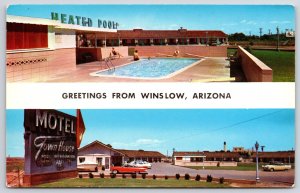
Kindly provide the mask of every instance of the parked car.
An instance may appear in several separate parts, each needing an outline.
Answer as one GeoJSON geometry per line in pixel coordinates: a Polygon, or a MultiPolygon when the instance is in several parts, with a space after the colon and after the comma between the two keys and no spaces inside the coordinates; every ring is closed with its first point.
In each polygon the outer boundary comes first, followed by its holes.
{"type": "Polygon", "coordinates": [[[111,166],[110,171],[111,169],[111,173],[115,174],[120,173],[141,173],[139,174],[143,173],[147,173],[147,168],[138,167],[124,166],[111,166]]]}
{"type": "Polygon", "coordinates": [[[98,172],[98,164],[94,162],[88,161],[87,160],[81,163],[78,163],[77,166],[77,170],[80,171],[93,171],[98,172]]]}
{"type": "Polygon", "coordinates": [[[272,162],[266,165],[263,165],[262,167],[264,171],[282,171],[291,169],[291,165],[287,164],[284,164],[280,162],[272,162]]]}
{"type": "Polygon", "coordinates": [[[146,161],[140,160],[137,160],[133,161],[129,163],[127,163],[128,166],[137,167],[139,167],[151,169],[152,165],[152,164],[146,161]]]}

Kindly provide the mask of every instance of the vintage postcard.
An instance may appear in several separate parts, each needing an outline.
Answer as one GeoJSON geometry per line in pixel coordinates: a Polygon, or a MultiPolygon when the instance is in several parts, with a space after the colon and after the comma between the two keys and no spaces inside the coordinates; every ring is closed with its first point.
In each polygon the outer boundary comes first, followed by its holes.
{"type": "Polygon", "coordinates": [[[6,38],[6,181],[7,187],[52,188],[77,187],[116,188],[294,188],[295,179],[295,11],[292,5],[100,5],[19,5],[7,6],[6,23],[7,27],[6,38]]]}

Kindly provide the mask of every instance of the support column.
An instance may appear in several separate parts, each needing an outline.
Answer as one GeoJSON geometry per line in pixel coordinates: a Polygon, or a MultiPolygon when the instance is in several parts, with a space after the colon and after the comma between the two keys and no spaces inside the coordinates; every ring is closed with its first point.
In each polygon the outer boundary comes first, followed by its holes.
{"type": "Polygon", "coordinates": [[[135,40],[135,44],[137,47],[138,43],[138,40],[136,38],[135,40]]]}
{"type": "Polygon", "coordinates": [[[189,38],[186,39],[187,45],[189,45],[189,38]]]}
{"type": "Polygon", "coordinates": [[[150,45],[153,46],[153,41],[154,43],[153,39],[150,39],[150,45]]]}
{"type": "Polygon", "coordinates": [[[167,44],[168,46],[168,39],[166,39],[164,41],[166,46],[167,44]]]}
{"type": "Polygon", "coordinates": [[[178,45],[178,38],[176,38],[175,41],[176,45],[178,45]]]}

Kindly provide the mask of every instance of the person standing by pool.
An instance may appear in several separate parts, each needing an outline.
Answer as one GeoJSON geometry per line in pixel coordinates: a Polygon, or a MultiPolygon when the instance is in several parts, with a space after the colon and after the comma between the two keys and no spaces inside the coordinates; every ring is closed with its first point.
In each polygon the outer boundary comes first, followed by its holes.
{"type": "Polygon", "coordinates": [[[139,59],[138,50],[135,50],[133,57],[134,61],[140,60],[139,59]]]}

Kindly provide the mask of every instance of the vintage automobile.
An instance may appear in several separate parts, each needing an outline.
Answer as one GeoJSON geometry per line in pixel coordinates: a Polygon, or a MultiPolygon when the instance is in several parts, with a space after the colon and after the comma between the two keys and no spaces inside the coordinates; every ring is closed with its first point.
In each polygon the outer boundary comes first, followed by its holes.
{"type": "Polygon", "coordinates": [[[291,169],[291,165],[287,164],[285,164],[278,162],[270,162],[269,164],[265,165],[262,166],[262,167],[264,171],[282,171],[291,169]]]}
{"type": "Polygon", "coordinates": [[[140,167],[144,168],[151,169],[152,166],[151,163],[150,163],[146,161],[140,160],[137,160],[133,161],[129,163],[127,163],[128,166],[135,167],[140,167]]]}
{"type": "Polygon", "coordinates": [[[111,173],[115,174],[120,173],[140,173],[138,174],[146,173],[147,175],[147,168],[136,167],[126,166],[111,166],[110,171],[111,169],[111,173]]]}
{"type": "Polygon", "coordinates": [[[88,161],[87,160],[81,163],[78,163],[77,166],[77,170],[80,171],[93,171],[98,172],[98,164],[94,162],[88,161]]]}

